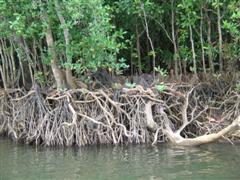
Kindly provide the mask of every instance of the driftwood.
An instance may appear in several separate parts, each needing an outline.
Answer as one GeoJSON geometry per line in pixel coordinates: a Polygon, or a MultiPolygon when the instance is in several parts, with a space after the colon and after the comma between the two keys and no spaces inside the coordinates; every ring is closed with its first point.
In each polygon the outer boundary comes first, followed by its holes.
{"type": "Polygon", "coordinates": [[[45,93],[36,85],[32,90],[25,92],[19,89],[3,91],[0,91],[0,135],[5,134],[16,140],[39,145],[54,146],[56,145],[69,146],[75,145],[80,146],[92,144],[111,144],[134,143],[149,143],[154,144],[164,142],[168,142],[178,145],[189,146],[198,145],[215,141],[222,137],[232,142],[239,139],[239,133],[234,133],[239,129],[240,119],[240,94],[229,86],[221,87],[216,82],[211,84],[201,83],[193,85],[185,84],[165,84],[166,88],[163,92],[159,92],[154,88],[143,89],[140,85],[132,89],[124,88],[118,91],[118,96],[112,89],[104,90],[98,90],[94,92],[83,89],[71,90],[64,92],[53,91],[45,93]]]}

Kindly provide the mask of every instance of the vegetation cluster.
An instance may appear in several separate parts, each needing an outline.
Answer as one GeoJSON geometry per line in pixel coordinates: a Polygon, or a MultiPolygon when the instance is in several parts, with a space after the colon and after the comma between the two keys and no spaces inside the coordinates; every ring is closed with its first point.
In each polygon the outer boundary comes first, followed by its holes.
{"type": "Polygon", "coordinates": [[[29,143],[49,145],[82,145],[104,143],[152,143],[169,141],[177,145],[197,145],[214,141],[224,136],[230,141],[239,139],[240,109],[240,0],[82,0],[7,0],[0,0],[0,134],[7,134],[14,139],[29,143]],[[231,137],[226,136],[231,132],[231,137]]]}
{"type": "Polygon", "coordinates": [[[174,77],[174,80],[183,80],[190,73],[197,75],[201,74],[217,78],[227,73],[232,75],[239,71],[239,43],[240,31],[239,26],[240,16],[239,12],[240,4],[238,0],[207,0],[203,1],[197,0],[172,0],[168,1],[164,0],[159,1],[153,0],[67,0],[42,0],[32,1],[24,0],[18,1],[12,0],[8,1],[0,0],[0,68],[1,86],[6,89],[22,87],[29,88],[37,81],[42,87],[55,85],[59,89],[70,89],[82,86],[76,83],[76,78],[86,84],[91,83],[91,75],[101,68],[106,69],[110,75],[140,75],[144,73],[151,73],[154,78],[158,75],[164,76],[166,75],[174,77]]]}

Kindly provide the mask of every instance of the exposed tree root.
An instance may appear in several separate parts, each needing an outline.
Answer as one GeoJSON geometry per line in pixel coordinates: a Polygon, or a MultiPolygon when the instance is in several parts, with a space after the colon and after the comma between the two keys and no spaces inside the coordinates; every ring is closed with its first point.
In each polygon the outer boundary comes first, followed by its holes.
{"type": "Polygon", "coordinates": [[[95,92],[91,92],[85,89],[71,90],[61,93],[52,91],[47,94],[43,93],[37,85],[30,91],[26,93],[19,89],[14,90],[0,91],[0,134],[7,134],[14,139],[38,145],[55,146],[55,145],[70,146],[74,145],[79,146],[94,144],[106,144],[110,143],[114,144],[129,143],[150,143],[155,144],[159,142],[170,142],[176,145],[190,146],[213,142],[224,136],[231,141],[239,139],[240,111],[240,94],[236,92],[230,87],[222,88],[215,84],[200,83],[195,85],[181,84],[168,84],[166,90],[160,93],[154,88],[145,90],[140,85],[133,89],[124,88],[115,92],[111,89],[103,91],[99,90],[95,92]]]}

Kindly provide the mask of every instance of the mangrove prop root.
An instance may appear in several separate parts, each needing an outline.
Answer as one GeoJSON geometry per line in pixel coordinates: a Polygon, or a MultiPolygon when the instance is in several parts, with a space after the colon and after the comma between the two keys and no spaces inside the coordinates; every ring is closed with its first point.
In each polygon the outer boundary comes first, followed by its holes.
{"type": "Polygon", "coordinates": [[[211,142],[223,137],[231,141],[239,139],[240,109],[240,94],[235,91],[231,87],[223,89],[215,89],[218,87],[213,84],[200,83],[195,85],[173,84],[167,85],[166,90],[162,92],[158,92],[155,88],[148,88],[146,91],[141,85],[133,89],[129,89],[125,88],[118,90],[118,94],[111,89],[92,92],[83,89],[71,90],[61,93],[54,91],[47,94],[42,92],[37,85],[30,92],[25,92],[19,89],[0,91],[0,134],[7,134],[13,139],[22,141],[38,145],[53,146],[57,145],[68,146],[81,146],[93,144],[111,144],[134,143],[150,143],[154,144],[167,141],[177,145],[189,146],[190,145],[198,145],[211,142]]]}

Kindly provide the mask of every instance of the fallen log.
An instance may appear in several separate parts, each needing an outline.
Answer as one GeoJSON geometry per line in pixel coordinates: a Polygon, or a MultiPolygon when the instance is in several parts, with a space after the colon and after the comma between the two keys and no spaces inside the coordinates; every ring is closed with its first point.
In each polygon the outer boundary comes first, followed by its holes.
{"type": "MultiPolygon", "coordinates": [[[[240,129],[240,116],[238,116],[232,123],[223,129],[218,132],[200,136],[195,138],[183,138],[178,132],[174,132],[168,127],[165,130],[164,128],[164,133],[169,139],[172,144],[180,146],[196,146],[209,143],[216,141],[229,133],[237,130],[240,129]]],[[[165,125],[167,126],[169,125],[165,125]]]]}

